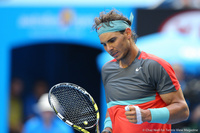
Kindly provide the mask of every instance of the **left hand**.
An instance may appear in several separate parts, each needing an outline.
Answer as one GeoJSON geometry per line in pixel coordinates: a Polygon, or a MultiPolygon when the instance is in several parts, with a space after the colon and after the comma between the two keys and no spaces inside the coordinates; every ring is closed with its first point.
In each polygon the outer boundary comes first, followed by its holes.
{"type": "MultiPolygon", "coordinates": [[[[137,120],[136,111],[135,107],[130,105],[129,107],[129,111],[126,111],[125,113],[126,117],[129,121],[130,122],[136,124],[137,124],[137,120]]],[[[150,110],[144,110],[140,108],[141,115],[142,119],[143,122],[150,121],[151,121],[151,114],[150,110]]]]}

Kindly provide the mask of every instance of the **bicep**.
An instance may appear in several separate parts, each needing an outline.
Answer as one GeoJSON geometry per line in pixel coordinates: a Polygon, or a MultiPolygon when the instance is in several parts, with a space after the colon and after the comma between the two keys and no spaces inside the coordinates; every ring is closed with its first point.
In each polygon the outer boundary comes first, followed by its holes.
{"type": "Polygon", "coordinates": [[[161,94],[160,96],[164,102],[168,105],[175,103],[185,102],[184,95],[183,97],[182,89],[180,88],[176,91],[165,94],[161,94]]]}

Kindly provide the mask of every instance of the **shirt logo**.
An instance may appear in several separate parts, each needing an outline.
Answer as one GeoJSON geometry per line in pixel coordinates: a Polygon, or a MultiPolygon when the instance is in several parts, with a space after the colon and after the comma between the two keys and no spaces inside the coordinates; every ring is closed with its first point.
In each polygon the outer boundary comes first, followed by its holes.
{"type": "Polygon", "coordinates": [[[143,67],[139,67],[138,69],[137,67],[135,71],[138,71],[143,67]]]}

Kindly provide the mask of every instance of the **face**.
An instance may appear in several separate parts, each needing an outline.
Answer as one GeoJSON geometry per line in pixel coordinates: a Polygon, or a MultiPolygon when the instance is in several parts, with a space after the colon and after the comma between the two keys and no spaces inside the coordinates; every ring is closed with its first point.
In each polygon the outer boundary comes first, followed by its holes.
{"type": "Polygon", "coordinates": [[[124,34],[122,34],[119,32],[112,32],[104,33],[99,36],[100,40],[101,43],[106,51],[113,57],[117,60],[119,61],[120,60],[125,59],[128,54],[130,50],[131,44],[129,40],[130,40],[131,36],[129,38],[129,36],[125,30],[124,34]]]}
{"type": "Polygon", "coordinates": [[[50,111],[43,111],[45,112],[41,112],[41,116],[43,119],[43,120],[47,121],[51,121],[54,116],[54,112],[50,111]]]}

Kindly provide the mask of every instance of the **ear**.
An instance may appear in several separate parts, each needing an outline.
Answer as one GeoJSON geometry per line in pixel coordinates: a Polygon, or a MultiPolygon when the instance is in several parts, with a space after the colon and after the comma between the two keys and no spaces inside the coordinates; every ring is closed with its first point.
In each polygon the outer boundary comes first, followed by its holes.
{"type": "Polygon", "coordinates": [[[125,32],[127,35],[128,39],[130,39],[131,38],[132,32],[130,28],[126,28],[125,32]]]}

